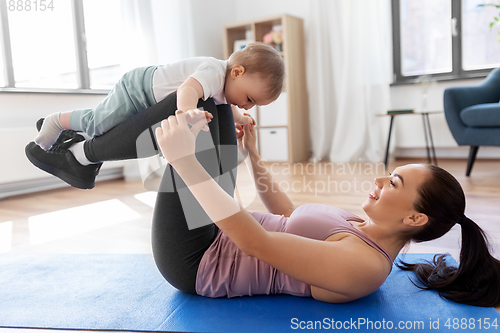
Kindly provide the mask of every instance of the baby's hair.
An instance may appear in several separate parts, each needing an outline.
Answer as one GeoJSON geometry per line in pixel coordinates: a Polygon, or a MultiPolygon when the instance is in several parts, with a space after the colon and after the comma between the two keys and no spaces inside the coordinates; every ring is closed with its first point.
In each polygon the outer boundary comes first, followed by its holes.
{"type": "Polygon", "coordinates": [[[241,50],[233,53],[228,60],[227,74],[229,75],[230,72],[235,66],[240,65],[244,67],[246,72],[250,74],[255,73],[259,74],[265,80],[269,94],[268,97],[274,100],[279,96],[283,88],[285,73],[285,67],[283,59],[277,51],[272,46],[259,42],[255,42],[249,44],[241,50]]]}

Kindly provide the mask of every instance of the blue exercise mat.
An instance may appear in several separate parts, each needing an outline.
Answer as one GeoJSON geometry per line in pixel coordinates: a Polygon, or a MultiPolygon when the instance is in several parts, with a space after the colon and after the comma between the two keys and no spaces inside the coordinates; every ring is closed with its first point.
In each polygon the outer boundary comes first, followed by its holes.
{"type": "MultiPolygon", "coordinates": [[[[494,308],[484,308],[462,305],[445,300],[432,291],[422,291],[414,286],[408,278],[412,273],[403,272],[395,267],[384,285],[376,292],[362,299],[345,304],[329,304],[309,299],[283,295],[213,299],[181,293],[167,284],[158,272],[150,255],[5,255],[0,255],[0,327],[137,331],[224,332],[275,332],[319,329],[326,330],[366,332],[401,330],[408,332],[451,331],[474,332],[478,331],[494,332],[499,330],[500,316],[494,308]]],[[[424,259],[431,260],[433,255],[423,254],[407,254],[404,258],[409,262],[424,259]]]]}

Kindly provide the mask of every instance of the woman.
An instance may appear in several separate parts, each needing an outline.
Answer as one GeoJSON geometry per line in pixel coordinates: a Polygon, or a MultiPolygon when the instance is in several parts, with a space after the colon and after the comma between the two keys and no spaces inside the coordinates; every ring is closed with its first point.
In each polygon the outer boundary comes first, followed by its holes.
{"type": "MultiPolygon", "coordinates": [[[[255,146],[254,126],[239,128],[239,144],[248,150],[258,191],[263,202],[270,213],[284,216],[281,223],[301,223],[308,226],[292,228],[307,237],[298,237],[294,233],[267,231],[257,220],[265,223],[266,217],[261,214],[249,214],[210,177],[194,157],[195,137],[203,123],[190,130],[181,111],[174,116],[170,116],[156,132],[161,150],[214,223],[231,241],[221,240],[221,232],[216,238],[218,250],[212,243],[203,256],[197,273],[203,275],[195,278],[195,292],[211,296],[230,296],[232,289],[253,291],[262,289],[259,283],[269,283],[267,277],[243,278],[228,275],[245,273],[246,266],[237,264],[238,258],[231,257],[231,264],[238,268],[224,272],[224,262],[209,263],[225,255],[224,249],[234,243],[242,253],[235,251],[238,256],[250,256],[275,268],[290,278],[280,282],[291,289],[278,292],[310,296],[325,302],[347,302],[370,294],[382,285],[391,270],[391,258],[395,258],[404,245],[411,240],[424,241],[440,237],[456,223],[461,225],[463,233],[460,266],[456,268],[447,266],[443,256],[438,257],[433,264],[401,264],[404,269],[415,271],[425,287],[438,290],[444,297],[458,302],[483,306],[499,305],[500,299],[500,262],[489,254],[482,229],[464,215],[465,198],[459,183],[444,170],[430,165],[409,165],[397,168],[391,176],[375,178],[375,187],[362,207],[370,219],[363,222],[353,215],[317,205],[296,209],[284,192],[262,191],[263,188],[279,188],[261,162],[255,146]],[[311,228],[322,228],[332,233],[324,239],[315,238],[311,228]],[[247,287],[232,286],[242,280],[250,283],[247,287]],[[330,223],[324,220],[337,218],[351,223],[340,222],[330,223]],[[213,280],[203,281],[208,276],[213,280]],[[222,277],[224,284],[218,283],[222,277]]],[[[251,273],[262,275],[259,269],[251,273]]]]}
{"type": "MultiPolygon", "coordinates": [[[[433,262],[413,265],[402,263],[401,267],[416,273],[424,288],[434,289],[450,300],[480,306],[491,306],[500,304],[500,262],[489,254],[483,231],[472,221],[464,216],[465,198],[459,183],[446,171],[430,165],[409,165],[397,168],[392,175],[375,179],[374,188],[362,206],[369,218],[366,222],[354,215],[333,207],[311,204],[295,208],[285,193],[265,190],[278,187],[262,162],[255,147],[255,132],[252,125],[238,128],[237,138],[240,146],[248,151],[258,192],[269,213],[248,213],[231,197],[235,178],[227,177],[236,166],[235,144],[236,137],[230,121],[222,122],[219,113],[228,112],[225,107],[205,103],[204,108],[215,116],[209,125],[215,145],[215,154],[210,158],[199,158],[203,153],[195,153],[196,136],[205,123],[201,122],[189,129],[182,111],[170,116],[156,130],[156,140],[171,166],[165,171],[155,205],[152,234],[153,254],[159,270],[169,283],[183,291],[212,297],[283,293],[314,298],[326,302],[347,302],[370,294],[382,285],[392,268],[392,260],[409,241],[425,241],[440,237],[458,222],[462,228],[462,248],[459,268],[447,266],[443,255],[438,257],[433,262]],[[199,208],[182,198],[192,194],[206,215],[202,217],[191,211],[199,208]],[[196,228],[188,228],[193,215],[205,220],[196,228]],[[214,166],[214,155],[221,163],[214,166]],[[224,190],[217,182],[224,184],[224,190]]],[[[99,161],[136,157],[135,138],[162,115],[172,114],[174,101],[165,101],[88,143],[88,148],[99,161]],[[117,136],[127,140],[115,140],[117,136]]]]}

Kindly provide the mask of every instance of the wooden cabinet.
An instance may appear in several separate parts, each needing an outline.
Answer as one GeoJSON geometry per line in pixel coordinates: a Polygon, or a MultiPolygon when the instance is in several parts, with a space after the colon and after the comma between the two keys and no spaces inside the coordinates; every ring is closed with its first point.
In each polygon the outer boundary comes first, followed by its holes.
{"type": "Polygon", "coordinates": [[[259,152],[264,160],[273,161],[301,162],[307,161],[310,155],[308,109],[305,64],[305,50],[303,20],[289,15],[283,15],[263,19],[243,22],[226,26],[224,33],[224,54],[226,59],[237,49],[252,41],[263,42],[264,36],[272,30],[282,30],[282,45],[275,46],[284,59],[286,70],[286,79],[283,92],[276,101],[266,106],[256,106],[250,112],[256,120],[257,124],[259,152]]]}

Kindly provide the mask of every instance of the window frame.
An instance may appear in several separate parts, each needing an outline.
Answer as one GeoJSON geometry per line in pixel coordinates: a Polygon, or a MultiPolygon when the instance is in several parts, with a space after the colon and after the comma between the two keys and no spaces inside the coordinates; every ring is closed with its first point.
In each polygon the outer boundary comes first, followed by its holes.
{"type": "MultiPolygon", "coordinates": [[[[463,70],[462,65],[462,0],[451,0],[451,10],[450,25],[453,19],[456,19],[456,35],[452,35],[452,72],[448,73],[435,73],[431,74],[433,79],[437,81],[444,81],[470,79],[485,78],[494,67],[475,70],[463,70]]],[[[393,45],[393,81],[392,85],[409,84],[415,84],[419,75],[407,76],[402,75],[401,52],[400,9],[400,0],[392,0],[391,8],[392,10],[392,23],[393,45]]]]}
{"type": "Polygon", "coordinates": [[[70,0],[71,4],[73,20],[73,29],[75,40],[75,56],[77,67],[77,80],[78,88],[28,88],[15,86],[15,78],[14,74],[8,16],[7,0],[0,0],[0,51],[3,56],[3,62],[0,66],[3,66],[5,86],[0,88],[0,92],[41,93],[97,94],[106,94],[110,91],[106,89],[90,89],[90,79],[86,47],[85,23],[84,19],[83,0],[70,0]]]}

